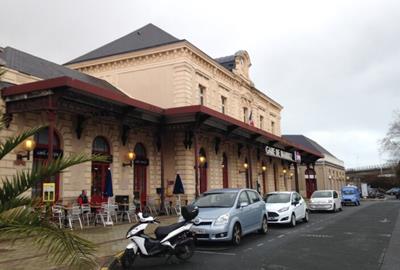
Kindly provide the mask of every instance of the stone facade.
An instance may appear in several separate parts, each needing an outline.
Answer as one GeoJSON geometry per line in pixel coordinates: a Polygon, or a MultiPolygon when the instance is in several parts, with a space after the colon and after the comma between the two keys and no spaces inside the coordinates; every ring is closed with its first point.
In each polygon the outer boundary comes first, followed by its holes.
{"type": "Polygon", "coordinates": [[[169,108],[201,104],[200,87],[204,89],[203,105],[218,111],[222,112],[222,97],[226,100],[224,113],[244,122],[252,111],[252,118],[255,125],[261,129],[279,136],[281,135],[280,116],[282,106],[255,88],[253,83],[249,80],[248,68],[251,64],[247,52],[238,53],[236,57],[238,67],[231,72],[220,65],[214,60],[186,41],[115,56],[111,56],[69,65],[69,67],[108,81],[130,96],[164,108],[169,108]],[[247,108],[247,113],[244,117],[243,108],[247,108]],[[240,61],[245,64],[239,65],[240,61]]]}

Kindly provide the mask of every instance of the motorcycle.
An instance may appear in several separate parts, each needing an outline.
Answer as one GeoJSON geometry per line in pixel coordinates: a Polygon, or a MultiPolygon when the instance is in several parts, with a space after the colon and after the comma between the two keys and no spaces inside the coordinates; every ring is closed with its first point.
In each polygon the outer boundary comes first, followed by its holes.
{"type": "Polygon", "coordinates": [[[145,234],[144,231],[149,224],[159,224],[160,222],[152,216],[147,216],[142,213],[138,213],[139,223],[130,228],[127,233],[126,238],[131,240],[132,242],[128,244],[120,260],[124,269],[132,269],[135,260],[138,255],[145,258],[159,256],[168,256],[168,259],[174,255],[180,260],[185,261],[191,258],[194,252],[194,236],[190,229],[194,223],[190,222],[198,215],[198,207],[192,206],[187,206],[181,208],[181,213],[184,220],[180,222],[167,226],[160,226],[156,228],[155,233],[156,238],[153,238],[145,234]]]}

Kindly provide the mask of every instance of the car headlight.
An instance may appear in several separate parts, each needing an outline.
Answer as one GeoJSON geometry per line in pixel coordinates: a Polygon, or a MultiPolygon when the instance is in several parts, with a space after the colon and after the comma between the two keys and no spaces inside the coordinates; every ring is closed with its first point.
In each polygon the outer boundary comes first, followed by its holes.
{"type": "Polygon", "coordinates": [[[284,207],[278,210],[279,213],[284,212],[288,210],[289,210],[289,206],[285,207],[284,207]]]}
{"type": "Polygon", "coordinates": [[[229,214],[229,213],[222,215],[216,219],[215,223],[214,221],[214,225],[220,226],[218,225],[224,225],[228,223],[230,215],[229,214]]]}

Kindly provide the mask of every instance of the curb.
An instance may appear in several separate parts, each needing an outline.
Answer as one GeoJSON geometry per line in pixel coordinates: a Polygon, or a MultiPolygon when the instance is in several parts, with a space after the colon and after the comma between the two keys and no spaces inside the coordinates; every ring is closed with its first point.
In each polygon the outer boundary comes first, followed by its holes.
{"type": "Polygon", "coordinates": [[[115,268],[119,262],[119,260],[123,254],[124,252],[125,251],[120,251],[120,252],[113,256],[110,256],[108,260],[98,269],[101,270],[111,270],[115,268]]]}

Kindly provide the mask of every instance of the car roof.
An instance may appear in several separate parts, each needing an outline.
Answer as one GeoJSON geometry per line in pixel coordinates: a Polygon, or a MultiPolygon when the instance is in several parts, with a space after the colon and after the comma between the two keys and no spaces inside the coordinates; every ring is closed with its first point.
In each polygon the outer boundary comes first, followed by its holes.
{"type": "Polygon", "coordinates": [[[295,191],[276,191],[267,193],[268,194],[291,194],[297,192],[295,191]]]}
{"type": "Polygon", "coordinates": [[[238,192],[242,190],[250,190],[252,189],[240,188],[224,188],[222,189],[215,189],[204,192],[204,194],[217,193],[234,193],[238,192]]]}

